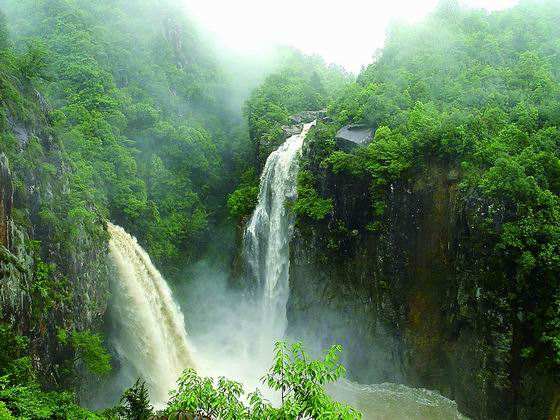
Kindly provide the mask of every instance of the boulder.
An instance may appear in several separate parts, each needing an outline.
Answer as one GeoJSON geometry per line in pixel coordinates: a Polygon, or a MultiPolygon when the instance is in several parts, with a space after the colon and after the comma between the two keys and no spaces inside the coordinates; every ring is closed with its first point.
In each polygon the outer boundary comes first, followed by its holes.
{"type": "Polygon", "coordinates": [[[302,132],[303,128],[303,124],[298,124],[294,125],[285,125],[281,127],[285,138],[288,138],[294,135],[300,134],[302,132]]]}
{"type": "Polygon", "coordinates": [[[302,124],[309,123],[315,120],[324,120],[327,118],[327,114],[326,110],[319,110],[317,111],[303,111],[297,114],[290,116],[291,122],[296,125],[302,124]]]}
{"type": "Polygon", "coordinates": [[[359,146],[364,146],[371,142],[374,133],[373,129],[364,125],[356,124],[343,126],[337,133],[335,137],[335,140],[339,149],[347,151],[351,150],[359,146]]]}

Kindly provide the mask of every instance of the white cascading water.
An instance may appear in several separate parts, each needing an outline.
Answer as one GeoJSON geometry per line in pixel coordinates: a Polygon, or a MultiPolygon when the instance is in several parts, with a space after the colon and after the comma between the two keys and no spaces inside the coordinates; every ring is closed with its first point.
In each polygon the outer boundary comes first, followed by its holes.
{"type": "Polygon", "coordinates": [[[131,372],[129,380],[141,375],[149,387],[152,402],[159,406],[168,400],[168,392],[176,387],[176,381],[184,369],[195,366],[192,357],[193,351],[186,334],[183,314],[173,299],[171,291],[165,280],[152,263],[147,253],[141,248],[136,239],[130,235],[121,227],[108,223],[108,230],[110,235],[109,250],[118,272],[118,278],[112,285],[111,317],[114,324],[111,333],[110,339],[118,354],[122,364],[131,372]]]}
{"type": "MultiPolygon", "coordinates": [[[[248,391],[258,387],[264,391],[267,398],[277,402],[275,394],[262,387],[259,379],[271,364],[274,341],[285,338],[287,324],[286,306],[289,295],[289,244],[292,237],[294,219],[285,204],[296,197],[296,180],[299,167],[298,160],[305,136],[314,123],[305,124],[302,133],[291,137],[268,157],[261,177],[258,203],[244,234],[244,251],[247,264],[261,291],[255,314],[254,301],[230,302],[225,309],[223,304],[213,309],[223,316],[212,325],[209,337],[197,343],[206,350],[197,356],[196,370],[204,376],[225,376],[242,382],[248,391]]],[[[117,281],[113,282],[111,317],[114,324],[109,338],[119,355],[127,386],[140,376],[149,384],[152,402],[157,406],[163,405],[181,372],[188,367],[194,367],[193,352],[185,331],[183,315],[173,299],[169,287],[135,239],[118,226],[107,224],[110,235],[110,252],[119,273],[117,281]]],[[[343,380],[328,389],[335,399],[349,403],[363,412],[364,418],[374,420],[402,418],[429,420],[466,419],[457,410],[456,404],[434,392],[395,384],[362,385],[343,380]]]]}
{"type": "Polygon", "coordinates": [[[289,245],[292,235],[294,218],[285,204],[296,197],[296,180],[299,167],[299,155],[306,135],[310,128],[315,125],[315,121],[304,125],[301,133],[292,136],[268,157],[260,181],[260,188],[257,205],[246,229],[244,238],[245,257],[253,276],[257,281],[262,291],[262,313],[263,329],[268,333],[261,336],[264,342],[259,343],[262,350],[270,349],[275,340],[283,338],[287,326],[286,307],[289,294],[289,245]]]}
{"type": "MultiPolygon", "coordinates": [[[[252,275],[256,280],[262,291],[260,306],[261,328],[250,338],[258,340],[257,353],[252,363],[265,363],[262,368],[266,368],[267,355],[272,355],[272,347],[275,341],[284,338],[287,326],[286,307],[289,296],[289,244],[292,237],[294,219],[285,203],[296,198],[296,183],[299,166],[298,160],[306,134],[315,122],[304,125],[302,133],[292,136],[268,157],[261,178],[257,205],[246,229],[244,239],[245,257],[252,275]]],[[[336,399],[349,403],[360,410],[366,419],[392,419],[401,418],[439,420],[448,419],[467,419],[458,412],[456,403],[432,391],[407,387],[403,385],[393,384],[363,385],[344,380],[330,386],[329,391],[336,399]]]]}

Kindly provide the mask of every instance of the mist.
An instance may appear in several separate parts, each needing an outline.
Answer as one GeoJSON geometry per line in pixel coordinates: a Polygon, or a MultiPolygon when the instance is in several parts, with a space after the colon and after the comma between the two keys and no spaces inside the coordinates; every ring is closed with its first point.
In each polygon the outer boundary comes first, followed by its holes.
{"type": "Polygon", "coordinates": [[[558,155],[560,116],[560,3],[556,0],[441,0],[374,2],[160,0],[0,0],[0,355],[0,416],[72,418],[116,415],[125,419],[131,396],[143,402],[143,417],[199,412],[170,390],[189,395],[180,376],[189,374],[195,387],[205,377],[237,380],[244,388],[237,408],[249,410],[246,393],[260,389],[275,411],[284,409],[285,400],[261,381],[273,363],[275,342],[304,343],[300,363],[335,370],[333,383],[316,387],[321,410],[363,411],[365,418],[542,418],[560,417],[556,393],[560,371],[559,261],[560,161],[558,155]],[[331,347],[341,345],[340,363],[321,359],[331,347]]]}
{"type": "MultiPolygon", "coordinates": [[[[393,25],[417,23],[435,10],[439,0],[376,2],[361,0],[346,1],[340,8],[336,4],[312,0],[303,2],[292,0],[282,2],[249,0],[224,3],[218,0],[183,0],[185,10],[197,20],[201,26],[214,35],[219,43],[229,50],[257,56],[271,51],[275,46],[284,45],[296,48],[309,55],[320,55],[326,62],[341,65],[349,71],[356,73],[363,67],[370,64],[376,51],[383,47],[387,30],[393,25]]],[[[517,4],[518,0],[465,0],[460,2],[465,7],[490,11],[501,10],[517,4]]]]}

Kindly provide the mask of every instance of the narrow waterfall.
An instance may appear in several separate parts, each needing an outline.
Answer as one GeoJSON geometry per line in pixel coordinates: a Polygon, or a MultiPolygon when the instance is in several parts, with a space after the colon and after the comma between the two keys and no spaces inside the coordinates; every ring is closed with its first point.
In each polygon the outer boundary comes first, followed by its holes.
{"type": "Polygon", "coordinates": [[[296,180],[299,167],[298,159],[306,134],[315,122],[305,125],[301,133],[288,138],[283,145],[269,155],[260,180],[260,188],[257,205],[246,229],[244,243],[246,259],[252,275],[256,280],[262,291],[262,313],[263,329],[269,330],[262,339],[271,344],[276,339],[282,338],[287,327],[286,306],[289,294],[289,245],[292,235],[294,220],[285,204],[296,197],[296,180]]]}
{"type": "Polygon", "coordinates": [[[175,388],[177,379],[183,370],[188,367],[193,367],[192,350],[185,331],[183,314],[173,299],[171,291],[165,280],[152,263],[147,253],[141,248],[136,239],[119,226],[108,223],[110,254],[117,268],[118,277],[112,284],[111,318],[114,325],[111,330],[110,339],[118,354],[123,366],[128,373],[128,381],[133,380],[138,376],[142,376],[150,388],[151,399],[156,405],[161,404],[168,399],[168,391],[175,388]]]}
{"type": "MultiPolygon", "coordinates": [[[[261,176],[258,202],[244,234],[244,253],[250,273],[257,283],[261,294],[257,303],[260,307],[254,317],[260,325],[252,330],[250,337],[245,337],[256,344],[256,348],[252,347],[248,357],[228,364],[241,364],[243,374],[237,375],[235,379],[258,387],[258,383],[250,380],[251,375],[258,378],[270,364],[274,341],[284,338],[287,326],[286,307],[289,295],[289,244],[292,237],[294,219],[286,207],[286,203],[296,198],[296,180],[299,167],[298,159],[306,134],[315,123],[305,124],[303,132],[287,139],[283,145],[269,155],[261,176]]],[[[360,410],[366,419],[380,419],[397,418],[439,420],[449,419],[466,420],[458,411],[456,403],[432,391],[398,384],[389,384],[364,385],[345,380],[329,386],[329,392],[335,399],[349,403],[360,410]]],[[[266,397],[274,401],[277,396],[267,393],[266,397]]]]}

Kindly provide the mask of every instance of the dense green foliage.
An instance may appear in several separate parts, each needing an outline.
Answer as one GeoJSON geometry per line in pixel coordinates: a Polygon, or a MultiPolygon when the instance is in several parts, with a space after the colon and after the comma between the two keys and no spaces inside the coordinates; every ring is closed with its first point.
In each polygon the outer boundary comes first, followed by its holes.
{"type": "Polygon", "coordinates": [[[249,167],[242,175],[238,188],[228,196],[227,204],[230,215],[239,219],[250,215],[257,204],[259,189],[259,182],[255,168],[249,167]]]}
{"type": "Polygon", "coordinates": [[[313,174],[309,171],[304,169],[299,171],[297,183],[298,199],[291,205],[291,210],[297,214],[304,215],[316,220],[322,220],[327,214],[331,212],[333,208],[333,201],[331,198],[325,199],[320,197],[314,186],[313,174]]]}
{"type": "Polygon", "coordinates": [[[291,115],[304,111],[324,109],[331,98],[338,93],[349,80],[349,76],[339,68],[325,65],[319,58],[294,55],[280,71],[267,77],[265,81],[252,93],[246,104],[245,111],[249,126],[249,135],[255,146],[257,161],[264,163],[269,153],[277,147],[283,136],[282,125],[289,124],[291,115]]]}
{"type": "Polygon", "coordinates": [[[280,406],[276,407],[269,403],[258,390],[248,395],[248,404],[241,399],[244,391],[241,384],[224,378],[215,379],[199,377],[193,370],[186,370],[178,381],[179,387],[172,395],[165,413],[170,416],[179,413],[188,413],[213,419],[331,419],[359,419],[360,414],[348,406],[334,401],[327,395],[324,386],[337,380],[344,375],[345,369],[339,362],[340,346],[332,347],[325,355],[324,359],[312,360],[305,352],[301,344],[297,343],[289,347],[284,342],[277,342],[273,364],[270,370],[263,378],[263,382],[271,389],[280,393],[280,406]]]}
{"type": "Polygon", "coordinates": [[[110,356],[103,345],[103,340],[102,336],[86,331],[80,332],[74,331],[69,339],[76,355],[76,360],[83,361],[88,370],[97,375],[104,375],[111,371],[110,356]]]}
{"type": "MultiPolygon", "coordinates": [[[[72,193],[55,187],[70,180],[66,174],[60,172],[57,166],[66,156],[53,136],[49,112],[42,96],[38,90],[49,77],[45,47],[38,41],[28,41],[22,51],[17,51],[8,40],[4,17],[0,20],[0,128],[1,152],[7,155],[14,178],[14,202],[13,217],[16,224],[28,230],[35,222],[42,225],[36,229],[37,237],[49,237],[48,245],[38,240],[26,240],[24,245],[30,258],[30,281],[24,288],[30,299],[30,305],[27,310],[29,337],[17,333],[9,323],[0,325],[0,351],[3,355],[0,365],[0,412],[7,410],[16,418],[97,418],[94,414],[78,406],[76,396],[70,390],[44,392],[43,385],[44,380],[34,358],[37,344],[31,340],[45,335],[54,313],[66,313],[72,302],[72,286],[58,264],[79,248],[80,228],[86,228],[78,213],[71,211],[72,193]],[[56,248],[60,257],[47,262],[42,258],[56,248]],[[40,208],[31,210],[26,204],[34,200],[39,204],[40,208]],[[24,133],[15,134],[13,126],[29,128],[24,133]],[[36,186],[31,191],[29,185],[36,186]]],[[[74,344],[87,368],[99,375],[111,369],[109,358],[102,344],[102,337],[86,332],[75,331],[72,336],[74,344]]],[[[75,380],[74,362],[70,353],[52,369],[50,380],[64,389],[75,380]]],[[[13,265],[21,273],[27,273],[26,261],[22,261],[1,246],[2,261],[13,265]]],[[[60,336],[67,335],[66,329],[60,328],[60,336]]],[[[71,347],[70,343],[60,343],[65,348],[71,347]]]]}
{"type": "MultiPolygon", "coordinates": [[[[325,176],[341,176],[350,184],[369,186],[369,222],[360,228],[375,232],[383,231],[387,199],[393,184],[406,185],[431,167],[445,168],[451,182],[459,181],[460,207],[468,217],[470,254],[476,256],[476,264],[469,276],[477,281],[478,293],[487,310],[499,315],[513,332],[506,331],[498,338],[503,360],[509,367],[508,373],[494,372],[491,380],[500,389],[518,390],[521,368],[536,365],[551,367],[559,373],[560,315],[558,301],[560,294],[560,92],[560,4],[554,1],[526,2],[510,10],[492,14],[461,9],[454,1],[441,3],[436,13],[420,24],[412,26],[394,26],[389,32],[385,47],[375,62],[364,70],[328,107],[333,123],[331,128],[319,125],[309,136],[306,147],[312,149],[303,165],[317,173],[325,170],[325,176]],[[362,123],[375,129],[374,140],[367,146],[346,153],[333,146],[332,131],[348,123],[362,123]]],[[[299,197],[293,207],[309,221],[323,215],[312,210],[331,198],[328,191],[313,193],[320,186],[304,171],[298,186],[299,197]]]]}
{"type": "MultiPolygon", "coordinates": [[[[250,215],[255,205],[258,192],[258,180],[254,175],[255,168],[260,172],[269,154],[281,144],[286,137],[282,127],[292,124],[290,116],[305,111],[317,111],[325,108],[330,99],[334,97],[351,80],[350,76],[341,69],[335,66],[328,66],[320,59],[316,57],[309,57],[287,49],[283,61],[283,65],[281,69],[267,77],[261,85],[253,91],[245,105],[245,114],[249,127],[249,135],[253,145],[255,159],[251,162],[246,162],[247,168],[242,176],[240,185],[228,198],[228,207],[231,215],[237,219],[250,215]]],[[[315,209],[321,214],[325,209],[315,209]]]]}
{"type": "Polygon", "coordinates": [[[153,258],[163,263],[168,270],[188,258],[199,254],[211,223],[219,221],[224,209],[223,196],[233,185],[228,173],[234,172],[247,141],[242,129],[242,119],[226,106],[229,82],[212,51],[173,1],[107,2],[46,0],[7,2],[3,7],[10,17],[9,24],[18,40],[39,39],[36,54],[33,48],[25,55],[25,77],[32,79],[39,70],[49,76],[37,86],[44,92],[50,107],[53,130],[71,164],[69,195],[58,208],[44,209],[44,222],[53,224],[53,234],[70,240],[79,231],[78,226],[91,227],[99,215],[117,222],[139,237],[153,258]],[[194,239],[200,245],[195,249],[190,245],[194,239]]]}
{"type": "Polygon", "coordinates": [[[0,351],[2,355],[0,359],[0,418],[4,419],[17,418],[33,419],[72,418],[89,418],[93,419],[101,417],[78,406],[76,396],[71,392],[66,391],[60,392],[42,390],[38,376],[32,364],[32,360],[29,351],[29,340],[25,337],[18,335],[7,325],[0,324],[0,351]]]}

